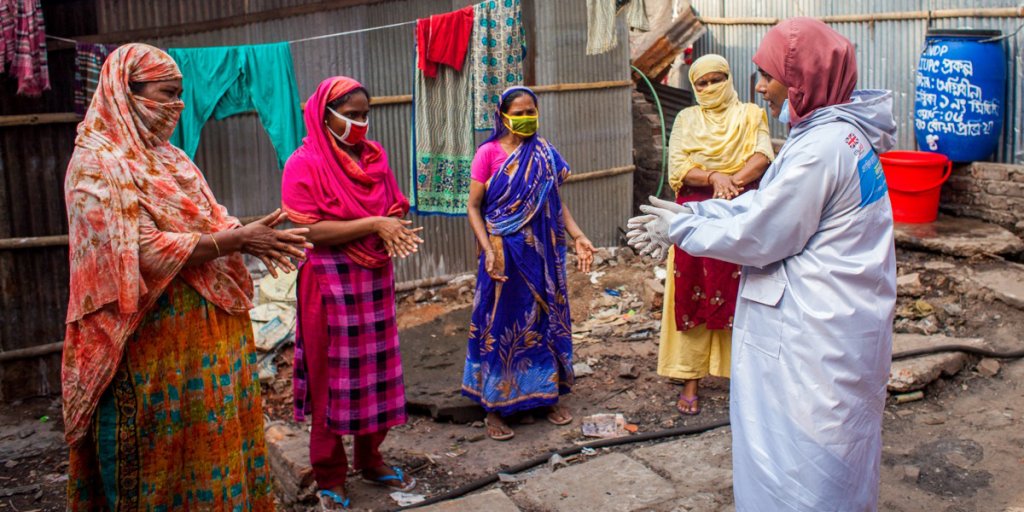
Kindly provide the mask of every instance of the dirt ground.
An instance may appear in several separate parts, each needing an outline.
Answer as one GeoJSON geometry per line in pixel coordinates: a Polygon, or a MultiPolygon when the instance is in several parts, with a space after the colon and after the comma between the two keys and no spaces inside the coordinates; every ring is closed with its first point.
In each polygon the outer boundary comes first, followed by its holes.
{"type": "MultiPolygon", "coordinates": [[[[578,418],[571,426],[555,427],[540,417],[515,424],[516,438],[503,444],[487,439],[481,423],[457,424],[414,415],[408,425],[394,429],[383,446],[387,459],[412,471],[420,482],[415,494],[435,495],[540,454],[589,440],[581,435],[579,419],[590,414],[606,412],[621,413],[642,432],[707,423],[728,417],[728,380],[711,378],[702,384],[703,413],[696,417],[680,417],[673,404],[681,387],[656,375],[658,322],[660,300],[650,289],[655,267],[620,250],[617,257],[604,251],[595,277],[569,272],[574,323],[575,361],[589,364],[594,374],[579,378],[573,393],[564,400],[578,418]],[[623,363],[637,368],[637,378],[621,377],[623,363]]],[[[891,397],[885,415],[883,476],[881,510],[943,512],[1002,510],[1015,506],[1024,507],[1024,492],[1018,483],[1024,472],[1024,362],[1006,362],[995,377],[983,377],[971,367],[951,378],[942,378],[927,387],[924,400],[898,406],[891,397]]],[[[997,301],[970,281],[965,269],[1005,263],[956,259],[928,253],[899,251],[900,274],[920,273],[920,286],[903,294],[898,305],[897,331],[983,338],[996,349],[1020,349],[1024,312],[997,301]]],[[[66,449],[61,442],[59,400],[50,397],[5,406],[0,414],[0,511],[64,510],[66,449]]],[[[404,331],[447,318],[470,304],[465,280],[445,288],[421,291],[400,298],[400,325],[404,331]]],[[[263,387],[267,420],[291,422],[290,349],[277,356],[278,378],[263,387]]],[[[396,505],[384,492],[353,482],[349,491],[360,508],[386,510],[396,505]]]]}

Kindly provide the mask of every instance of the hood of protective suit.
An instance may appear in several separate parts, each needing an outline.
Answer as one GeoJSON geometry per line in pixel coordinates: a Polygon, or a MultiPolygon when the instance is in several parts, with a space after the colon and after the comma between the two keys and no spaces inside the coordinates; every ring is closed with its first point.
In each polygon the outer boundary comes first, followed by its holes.
{"type": "Polygon", "coordinates": [[[791,136],[795,136],[814,127],[837,121],[844,121],[855,125],[866,135],[871,145],[877,153],[884,153],[895,146],[897,128],[892,111],[893,103],[892,91],[882,90],[860,90],[853,92],[850,102],[818,109],[809,117],[794,127],[791,136]]]}

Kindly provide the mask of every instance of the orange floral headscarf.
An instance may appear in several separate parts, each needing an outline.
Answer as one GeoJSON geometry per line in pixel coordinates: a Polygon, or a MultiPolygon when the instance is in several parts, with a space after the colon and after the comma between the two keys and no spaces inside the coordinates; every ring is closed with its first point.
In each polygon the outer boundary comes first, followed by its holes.
{"type": "Polygon", "coordinates": [[[132,94],[130,83],[178,79],[182,76],[175,63],[165,52],[145,44],[127,44],[114,51],[103,65],[97,90],[83,122],[79,125],[75,148],[64,183],[69,225],[70,289],[62,378],[67,441],[73,445],[83,439],[96,404],[120,363],[126,340],[137,328],[145,314],[175,277],[180,277],[210,302],[231,313],[242,313],[251,308],[252,282],[239,253],[196,266],[184,267],[202,235],[241,226],[214,197],[201,172],[183,152],[167,143],[184,105],[179,101],[164,104],[132,94]]]}

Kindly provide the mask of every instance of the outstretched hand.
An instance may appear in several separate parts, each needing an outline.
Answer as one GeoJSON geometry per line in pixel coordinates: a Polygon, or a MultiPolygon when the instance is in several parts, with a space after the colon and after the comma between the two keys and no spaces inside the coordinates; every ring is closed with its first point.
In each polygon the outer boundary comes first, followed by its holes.
{"type": "Polygon", "coordinates": [[[664,259],[672,245],[668,235],[671,223],[676,216],[682,214],[691,214],[692,210],[685,206],[651,196],[649,205],[643,205],[639,208],[644,214],[630,219],[627,223],[627,227],[630,231],[627,234],[628,243],[643,256],[649,256],[656,260],[664,259]]]}

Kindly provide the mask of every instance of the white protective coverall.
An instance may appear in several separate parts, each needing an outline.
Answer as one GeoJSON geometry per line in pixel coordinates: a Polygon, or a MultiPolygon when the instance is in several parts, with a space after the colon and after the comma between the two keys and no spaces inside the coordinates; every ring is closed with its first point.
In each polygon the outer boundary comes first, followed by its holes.
{"type": "Polygon", "coordinates": [[[788,140],[756,189],[731,200],[713,200],[688,204],[694,214],[675,216],[669,234],[672,241],[689,254],[733,262],[744,266],[734,322],[730,418],[733,432],[734,488],[736,511],[869,511],[877,508],[880,473],[882,416],[891,361],[892,325],[896,295],[896,268],[891,207],[878,155],[892,147],[896,130],[892,112],[892,95],[886,91],[857,91],[851,103],[822,108],[793,128],[788,140]]]}

